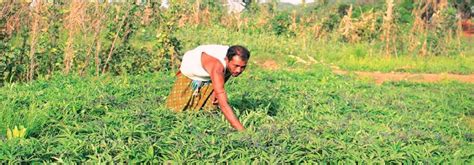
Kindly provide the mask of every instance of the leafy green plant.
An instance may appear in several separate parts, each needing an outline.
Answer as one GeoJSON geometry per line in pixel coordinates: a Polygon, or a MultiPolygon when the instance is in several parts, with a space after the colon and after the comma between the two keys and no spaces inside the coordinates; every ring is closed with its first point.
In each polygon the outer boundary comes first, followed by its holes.
{"type": "Polygon", "coordinates": [[[290,14],[287,12],[280,12],[270,20],[270,26],[274,34],[279,35],[284,35],[293,36],[296,34],[290,30],[291,21],[290,14]]]}
{"type": "Polygon", "coordinates": [[[163,104],[174,80],[170,72],[159,72],[151,74],[112,76],[53,76],[50,80],[43,79],[27,84],[9,84],[0,89],[0,107],[4,108],[0,113],[0,136],[0,159],[4,162],[124,162],[166,162],[189,163],[207,162],[214,163],[235,161],[245,163],[249,162],[262,163],[370,162],[433,162],[456,161],[469,164],[472,138],[471,129],[463,119],[473,118],[469,108],[473,106],[472,85],[453,82],[434,84],[402,82],[385,83],[379,86],[347,76],[333,75],[326,66],[317,65],[306,71],[267,71],[253,66],[241,77],[228,81],[229,101],[248,130],[241,133],[233,131],[220,112],[194,112],[174,113],[165,108],[163,104]],[[28,130],[28,137],[20,141],[3,139],[8,129],[23,124],[28,130]]]}

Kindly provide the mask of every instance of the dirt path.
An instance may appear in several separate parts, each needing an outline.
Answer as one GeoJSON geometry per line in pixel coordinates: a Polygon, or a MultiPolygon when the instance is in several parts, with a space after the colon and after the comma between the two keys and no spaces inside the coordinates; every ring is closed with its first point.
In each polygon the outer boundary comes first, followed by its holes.
{"type": "MultiPolygon", "coordinates": [[[[377,84],[381,84],[385,82],[402,81],[419,82],[423,82],[434,83],[446,80],[452,80],[461,82],[466,83],[474,83],[474,74],[467,75],[463,75],[444,73],[437,74],[421,73],[413,73],[393,72],[387,73],[377,72],[355,71],[349,71],[343,70],[336,66],[332,65],[327,66],[330,66],[334,74],[342,75],[346,75],[355,74],[361,78],[367,78],[373,80],[377,84]]],[[[276,61],[272,60],[267,60],[262,62],[254,62],[258,65],[266,69],[273,70],[277,70],[279,67],[276,61]]],[[[298,57],[296,57],[296,60],[303,64],[320,63],[313,59],[310,59],[310,61],[316,61],[314,62],[309,62],[298,57]]],[[[322,65],[328,65],[324,64],[322,65]]]]}
{"type": "Polygon", "coordinates": [[[423,82],[427,82],[432,83],[439,82],[445,80],[452,80],[467,83],[474,83],[474,74],[466,75],[451,74],[445,73],[438,74],[416,73],[412,73],[392,72],[388,73],[374,72],[352,71],[351,72],[343,70],[333,66],[332,69],[333,73],[341,75],[347,75],[353,73],[357,75],[362,78],[366,78],[373,79],[376,84],[381,84],[388,81],[400,81],[423,82]]]}

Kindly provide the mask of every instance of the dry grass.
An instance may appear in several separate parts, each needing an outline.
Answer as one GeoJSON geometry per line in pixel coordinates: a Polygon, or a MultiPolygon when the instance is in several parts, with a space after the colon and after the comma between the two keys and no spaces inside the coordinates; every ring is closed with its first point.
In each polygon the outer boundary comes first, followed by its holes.
{"type": "MultiPolygon", "coordinates": [[[[122,17],[120,22],[117,27],[112,44],[109,50],[109,52],[103,66],[102,70],[102,74],[104,74],[107,70],[109,66],[108,65],[108,64],[112,58],[112,55],[115,49],[115,47],[120,38],[119,34],[122,32],[122,27],[128,27],[128,24],[130,24],[130,22],[126,22],[127,19],[126,19],[129,15],[131,7],[132,6],[127,6],[127,8],[124,15],[122,17]]],[[[125,29],[124,33],[126,33],[122,36],[127,36],[127,33],[131,32],[129,30],[131,29],[125,29]]],[[[117,13],[120,13],[121,8],[119,7],[121,6],[116,6],[117,13]]],[[[118,19],[119,19],[119,15],[118,14],[115,18],[114,22],[119,22],[118,19]]]]}
{"type": "Polygon", "coordinates": [[[290,31],[294,31],[294,32],[298,31],[297,15],[296,10],[293,10],[292,14],[291,15],[291,24],[289,28],[290,31]]]}
{"type": "Polygon", "coordinates": [[[274,13],[271,13],[268,8],[268,6],[263,6],[265,7],[261,7],[261,11],[259,15],[256,17],[258,17],[257,19],[256,28],[262,28],[266,25],[267,25],[270,20],[271,20],[270,18],[274,17],[274,13]]]}
{"type": "Polygon", "coordinates": [[[96,71],[95,72],[96,75],[99,75],[100,67],[100,59],[99,54],[101,50],[102,45],[100,40],[100,36],[103,26],[103,21],[109,8],[107,5],[105,9],[101,6],[97,0],[94,5],[94,9],[89,22],[91,27],[90,31],[93,32],[93,42],[91,42],[87,51],[85,60],[81,66],[78,66],[79,72],[77,73],[82,76],[89,65],[93,48],[95,48],[94,58],[96,71]]]}
{"type": "Polygon", "coordinates": [[[377,13],[371,11],[363,13],[362,14],[359,19],[353,18],[352,17],[353,9],[352,4],[347,11],[347,15],[344,16],[340,22],[338,31],[343,38],[352,43],[354,43],[359,42],[365,38],[366,38],[372,34],[376,33],[376,28],[375,24],[376,24],[377,13]]]}
{"type": "MultiPolygon", "coordinates": [[[[10,13],[12,9],[12,5],[9,3],[5,3],[7,4],[3,4],[2,8],[1,6],[0,15],[0,20],[4,20],[5,17],[10,13]]],[[[4,26],[0,25],[0,39],[3,39],[3,36],[4,38],[7,30],[6,26],[4,26]]]]}
{"type": "Polygon", "coordinates": [[[445,25],[449,22],[453,20],[445,13],[449,6],[447,0],[430,0],[426,1],[419,1],[416,3],[420,5],[413,9],[412,13],[415,19],[412,27],[408,36],[408,51],[422,56],[426,56],[434,53],[433,51],[437,50],[437,52],[449,52],[448,49],[452,49],[452,46],[456,47],[456,49],[461,49],[461,43],[460,38],[462,35],[462,31],[460,23],[460,20],[456,20],[458,26],[456,30],[451,30],[445,25]],[[430,43],[427,38],[430,35],[434,36],[439,39],[438,44],[434,45],[430,43]],[[443,33],[437,33],[437,31],[443,31],[443,33]],[[432,9],[432,12],[429,10],[432,9]],[[428,15],[433,14],[430,16],[428,15]]]}
{"type": "MultiPolygon", "coordinates": [[[[179,13],[178,26],[178,27],[182,27],[186,25],[186,24],[199,25],[207,25],[207,26],[211,25],[212,19],[211,10],[207,7],[202,7],[202,1],[200,0],[196,0],[192,5],[190,10],[184,10],[179,13]]],[[[183,3],[179,5],[184,5],[184,3],[185,3],[189,3],[184,1],[182,2],[175,2],[178,3],[183,3]]]]}
{"type": "Polygon", "coordinates": [[[419,47],[423,44],[423,45],[420,50],[420,55],[425,56],[427,52],[426,47],[426,38],[423,43],[421,43],[420,44],[419,37],[421,36],[425,37],[427,32],[426,29],[426,25],[424,20],[422,20],[421,14],[426,10],[428,6],[427,5],[421,6],[421,5],[414,9],[413,9],[412,13],[415,19],[408,38],[409,42],[409,46],[408,48],[409,52],[411,52],[415,51],[415,49],[419,47]]]}
{"type": "Polygon", "coordinates": [[[235,13],[233,14],[228,14],[222,17],[220,21],[222,25],[226,26],[227,28],[234,29],[238,31],[241,31],[244,27],[248,26],[249,19],[245,17],[241,17],[243,16],[239,13],[235,13]]]}
{"type": "Polygon", "coordinates": [[[347,10],[347,14],[343,17],[339,25],[339,29],[338,30],[342,36],[351,42],[357,40],[357,38],[358,36],[351,32],[355,31],[352,29],[354,28],[352,22],[352,8],[353,10],[352,4],[347,10]]]}
{"type": "Polygon", "coordinates": [[[436,2],[434,0],[428,1],[427,5],[430,5],[430,3],[433,7],[435,12],[433,14],[431,23],[435,25],[443,23],[445,20],[443,19],[445,19],[442,14],[443,10],[448,6],[448,4],[447,0],[437,0],[437,2],[436,2]]]}
{"type": "MultiPolygon", "coordinates": [[[[97,19],[94,25],[95,32],[94,36],[95,35],[94,39],[96,44],[95,45],[95,58],[96,72],[96,76],[98,76],[100,71],[100,59],[99,55],[102,47],[102,45],[99,39],[100,35],[100,32],[102,28],[102,19],[97,19]]],[[[106,12],[103,12],[101,16],[101,18],[104,18],[106,16],[106,12]]]]}
{"type": "Polygon", "coordinates": [[[151,21],[153,14],[153,9],[148,5],[147,5],[144,10],[142,14],[142,19],[141,24],[144,25],[148,25],[152,22],[151,21]]]}
{"type": "Polygon", "coordinates": [[[81,0],[73,0],[70,4],[69,12],[65,18],[64,24],[64,28],[68,31],[67,39],[64,52],[65,52],[64,57],[63,64],[64,62],[64,73],[68,75],[73,65],[73,61],[75,56],[74,44],[75,38],[80,33],[81,29],[83,29],[85,21],[87,3],[81,0]]]}
{"type": "Polygon", "coordinates": [[[11,11],[11,5],[10,3],[6,3],[5,5],[4,3],[0,11],[0,19],[3,19],[6,15],[7,13],[11,11]]]}
{"type": "MultiPolygon", "coordinates": [[[[436,1],[432,0],[430,2],[433,7],[435,12],[434,12],[432,17],[431,19],[431,23],[432,29],[443,29],[445,28],[441,25],[447,21],[445,16],[443,14],[444,10],[447,8],[448,4],[447,0],[438,0],[436,1]]],[[[444,40],[440,39],[441,41],[439,42],[444,42],[444,44],[448,44],[452,41],[449,41],[452,39],[452,35],[450,30],[447,30],[447,34],[444,38],[444,40]]],[[[443,52],[446,52],[446,48],[448,48],[442,44],[437,44],[439,45],[431,46],[430,44],[430,47],[441,49],[444,49],[443,52]]]]}
{"type": "Polygon", "coordinates": [[[46,8],[42,7],[44,6],[43,1],[39,0],[34,7],[29,13],[29,17],[31,18],[30,25],[30,33],[29,31],[30,43],[29,60],[30,60],[27,74],[27,78],[30,82],[34,79],[35,69],[37,67],[35,54],[37,51],[37,45],[41,27],[44,21],[42,21],[42,17],[41,13],[46,8]]]}
{"type": "Polygon", "coordinates": [[[201,10],[200,8],[201,4],[201,0],[196,0],[194,6],[193,4],[192,12],[193,10],[192,17],[192,21],[190,21],[194,24],[199,24],[201,19],[200,20],[201,16],[200,17],[201,10]]]}
{"type": "Polygon", "coordinates": [[[395,5],[393,0],[386,0],[386,5],[387,9],[385,14],[383,17],[382,30],[382,34],[381,38],[382,40],[385,44],[385,55],[386,57],[390,57],[394,52],[396,56],[396,52],[395,41],[394,29],[395,27],[393,19],[393,13],[394,5],[395,5]]]}
{"type": "MultiPolygon", "coordinates": [[[[5,32],[7,36],[5,37],[11,37],[12,34],[16,31],[20,30],[21,24],[23,22],[27,22],[23,20],[29,18],[22,17],[20,17],[29,11],[29,8],[27,4],[21,4],[18,10],[19,11],[14,12],[11,16],[8,16],[5,26],[5,32]]],[[[8,15],[6,14],[12,12],[13,8],[11,3],[4,3],[5,5],[3,9],[2,7],[2,17],[6,17],[8,15]]]]}

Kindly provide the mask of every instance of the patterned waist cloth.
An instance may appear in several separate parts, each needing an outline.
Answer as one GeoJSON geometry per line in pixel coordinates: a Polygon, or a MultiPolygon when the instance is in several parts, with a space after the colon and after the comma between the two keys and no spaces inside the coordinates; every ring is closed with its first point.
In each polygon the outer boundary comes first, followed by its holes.
{"type": "Polygon", "coordinates": [[[178,73],[177,78],[169,95],[166,101],[166,106],[174,111],[179,112],[187,110],[197,111],[201,109],[205,109],[207,110],[214,109],[217,107],[212,104],[211,97],[213,90],[211,81],[204,81],[192,80],[180,73],[178,73]]]}
{"type": "Polygon", "coordinates": [[[205,85],[210,85],[211,81],[206,81],[192,80],[191,84],[193,92],[193,96],[195,96],[199,95],[200,88],[201,88],[205,85]]]}

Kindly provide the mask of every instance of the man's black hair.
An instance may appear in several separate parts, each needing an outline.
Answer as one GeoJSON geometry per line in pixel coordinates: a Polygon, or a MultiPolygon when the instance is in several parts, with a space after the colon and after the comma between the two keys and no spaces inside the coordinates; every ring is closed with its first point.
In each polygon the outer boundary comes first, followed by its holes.
{"type": "Polygon", "coordinates": [[[236,55],[242,58],[242,60],[248,61],[248,60],[250,57],[250,52],[243,46],[238,45],[234,45],[230,47],[229,48],[227,52],[226,56],[229,61],[232,60],[235,55],[236,55]]]}

